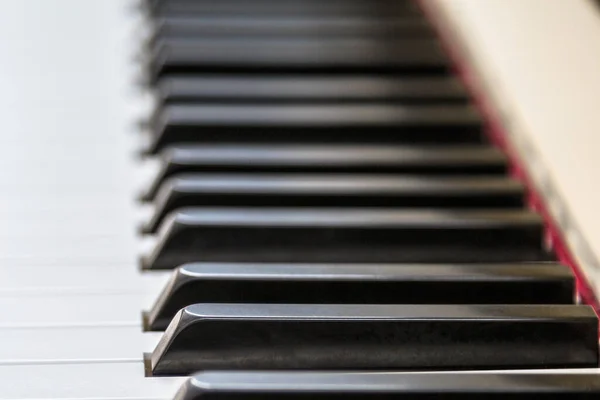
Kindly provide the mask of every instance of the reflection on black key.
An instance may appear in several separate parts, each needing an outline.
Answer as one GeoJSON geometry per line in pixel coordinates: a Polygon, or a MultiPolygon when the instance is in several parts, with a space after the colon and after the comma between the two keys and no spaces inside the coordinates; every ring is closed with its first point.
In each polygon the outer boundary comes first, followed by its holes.
{"type": "Polygon", "coordinates": [[[408,176],[396,177],[377,175],[323,175],[255,174],[178,174],[166,181],[156,197],[154,213],[143,229],[145,233],[154,233],[167,214],[179,208],[197,206],[280,207],[338,207],[439,208],[519,208],[523,206],[524,190],[523,184],[516,180],[502,177],[445,177],[441,178],[408,176]]]}
{"type": "Polygon", "coordinates": [[[333,102],[381,102],[409,104],[443,102],[467,102],[467,95],[465,89],[455,78],[442,76],[421,78],[417,77],[409,78],[383,77],[363,75],[345,76],[261,75],[257,76],[247,75],[202,75],[194,77],[168,76],[160,79],[157,84],[157,96],[162,103],[183,102],[237,102],[245,100],[256,102],[302,102],[306,103],[333,102]]]}
{"type": "Polygon", "coordinates": [[[423,75],[431,73],[444,73],[448,71],[448,62],[436,40],[425,38],[399,39],[386,41],[362,39],[332,38],[324,40],[270,38],[266,39],[238,38],[200,39],[162,39],[156,42],[150,56],[149,73],[152,80],[168,73],[230,72],[242,72],[246,71],[263,72],[358,72],[362,73],[387,71],[391,72],[423,75]]]}
{"type": "Polygon", "coordinates": [[[208,369],[222,370],[231,369],[261,370],[290,369],[376,370],[389,369],[508,369],[593,368],[598,366],[598,320],[592,308],[587,306],[558,305],[351,305],[196,304],[185,308],[175,316],[150,358],[153,375],[182,375],[208,369]]]}
{"type": "Polygon", "coordinates": [[[249,264],[195,263],[183,266],[175,270],[171,279],[148,314],[146,324],[149,330],[164,330],[178,311],[186,306],[198,303],[351,304],[568,304],[574,302],[574,278],[568,267],[555,263],[438,265],[390,264],[249,264]]]}
{"type": "Polygon", "coordinates": [[[167,105],[155,118],[152,130],[152,142],[148,151],[154,153],[168,146],[184,143],[319,143],[372,143],[376,142],[397,143],[476,143],[482,141],[480,116],[475,108],[465,105],[400,106],[395,105],[263,105],[192,105],[167,105]]]}
{"type": "Polygon", "coordinates": [[[498,150],[489,146],[430,146],[424,147],[406,146],[340,145],[336,146],[278,145],[230,145],[176,146],[161,154],[161,169],[144,196],[144,200],[153,200],[162,182],[175,174],[182,172],[229,172],[326,173],[342,173],[347,172],[389,174],[401,173],[408,174],[446,175],[491,175],[502,174],[507,171],[507,158],[498,150]]]}
{"type": "Polygon", "coordinates": [[[181,38],[211,38],[234,37],[267,38],[271,37],[286,38],[329,38],[333,37],[390,39],[420,37],[433,37],[433,31],[425,19],[415,16],[397,17],[393,16],[371,17],[367,16],[345,17],[331,16],[303,17],[295,15],[280,17],[259,17],[251,18],[236,16],[206,16],[202,15],[194,17],[180,15],[174,16],[158,17],[153,22],[152,37],[149,43],[151,45],[162,38],[174,39],[181,38]]]}
{"type": "Polygon", "coordinates": [[[456,400],[510,400],[565,399],[592,400],[600,397],[600,380],[597,373],[586,370],[585,372],[571,373],[564,371],[532,372],[528,373],[508,372],[462,372],[414,373],[392,372],[379,373],[375,372],[302,372],[298,371],[276,372],[205,372],[190,377],[177,393],[175,400],[251,400],[259,398],[265,400],[343,399],[386,400],[396,399],[409,400],[429,400],[433,399],[456,400]]]}
{"type": "Polygon", "coordinates": [[[371,17],[382,16],[414,15],[419,14],[419,9],[412,1],[384,0],[304,0],[300,2],[295,0],[237,0],[145,0],[146,5],[154,15],[186,15],[211,16],[244,16],[248,18],[255,18],[261,16],[283,17],[292,15],[309,16],[327,16],[348,17],[367,16],[371,17]]]}
{"type": "Polygon", "coordinates": [[[319,209],[193,208],[183,208],[173,213],[161,226],[153,251],[142,260],[143,267],[149,269],[172,269],[182,264],[197,261],[254,262],[429,262],[433,263],[468,262],[538,261],[548,258],[542,247],[543,227],[541,216],[527,211],[492,210],[488,211],[456,210],[439,211],[372,209],[319,209]]]}

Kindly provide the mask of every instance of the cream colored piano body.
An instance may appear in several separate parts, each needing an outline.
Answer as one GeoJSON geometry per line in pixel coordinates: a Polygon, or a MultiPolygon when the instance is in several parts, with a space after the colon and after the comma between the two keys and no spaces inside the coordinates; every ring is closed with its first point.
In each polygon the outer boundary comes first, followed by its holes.
{"type": "MultiPolygon", "coordinates": [[[[183,380],[179,378],[144,378],[141,352],[152,350],[159,335],[142,333],[140,311],[148,307],[167,277],[163,274],[142,277],[135,263],[140,250],[135,236],[136,208],[133,199],[142,174],[134,159],[136,121],[144,111],[144,102],[134,86],[137,21],[129,1],[31,0],[0,0],[0,108],[2,112],[0,139],[0,399],[170,399],[183,380]]],[[[599,148],[600,116],[600,17],[588,0],[424,0],[424,4],[443,30],[447,30],[479,80],[481,90],[497,108],[507,135],[542,193],[591,285],[600,291],[600,217],[600,191],[595,191],[595,171],[600,170],[599,148]]]]}
{"type": "Polygon", "coordinates": [[[476,88],[492,108],[511,149],[515,152],[545,204],[582,273],[595,293],[600,295],[600,194],[597,177],[600,167],[600,114],[597,109],[600,102],[600,48],[596,43],[600,38],[600,7],[588,0],[422,0],[423,5],[444,34],[461,63],[468,66],[476,88]]]}

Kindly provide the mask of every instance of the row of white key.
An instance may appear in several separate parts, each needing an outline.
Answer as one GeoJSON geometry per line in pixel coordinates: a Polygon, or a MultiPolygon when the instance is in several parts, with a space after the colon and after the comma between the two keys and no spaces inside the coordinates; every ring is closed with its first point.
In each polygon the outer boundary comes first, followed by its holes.
{"type": "Polygon", "coordinates": [[[138,183],[134,160],[136,104],[132,59],[137,43],[131,34],[137,23],[128,0],[85,2],[74,0],[2,0],[0,4],[0,50],[3,60],[0,70],[0,86],[3,90],[0,107],[4,112],[0,144],[0,399],[171,399],[184,378],[146,378],[144,372],[143,353],[152,351],[161,333],[142,333],[141,312],[152,304],[169,274],[163,273],[141,275],[136,265],[139,248],[135,234],[136,214],[135,194],[138,183]]]}

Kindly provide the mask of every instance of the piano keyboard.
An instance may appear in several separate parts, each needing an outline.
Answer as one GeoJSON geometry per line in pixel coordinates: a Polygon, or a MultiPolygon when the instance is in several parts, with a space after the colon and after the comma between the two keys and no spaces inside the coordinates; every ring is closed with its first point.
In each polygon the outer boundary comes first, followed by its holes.
{"type": "MultiPolygon", "coordinates": [[[[592,307],[579,303],[573,272],[547,247],[544,218],[526,206],[527,186],[510,175],[509,159],[486,138],[486,125],[417,4],[406,0],[224,0],[143,0],[135,12],[144,19],[144,39],[133,41],[126,31],[132,24],[124,3],[60,0],[80,18],[52,15],[53,5],[40,0],[34,6],[51,14],[34,38],[42,44],[65,40],[65,55],[77,49],[80,66],[69,57],[57,57],[47,70],[70,81],[69,94],[80,101],[62,101],[59,82],[31,73],[50,56],[39,51],[34,62],[20,55],[23,42],[3,50],[13,56],[14,76],[31,76],[30,97],[4,100],[5,104],[52,104],[36,118],[9,115],[1,137],[4,229],[0,243],[0,399],[156,399],[387,398],[424,399],[443,394],[445,398],[591,398],[600,394],[598,319],[592,307]],[[140,52],[137,69],[152,100],[141,133],[126,135],[132,104],[117,91],[130,89],[135,78],[116,73],[104,56],[119,52],[118,71],[126,71],[133,47],[140,52]],[[81,39],[52,28],[62,18],[67,32],[88,31],[81,39]],[[92,94],[84,83],[92,76],[98,78],[92,94]],[[106,21],[120,21],[107,33],[106,21]]],[[[3,35],[19,37],[24,26],[7,21],[3,35]]],[[[16,21],[32,16],[30,6],[18,6],[16,21]]]]}

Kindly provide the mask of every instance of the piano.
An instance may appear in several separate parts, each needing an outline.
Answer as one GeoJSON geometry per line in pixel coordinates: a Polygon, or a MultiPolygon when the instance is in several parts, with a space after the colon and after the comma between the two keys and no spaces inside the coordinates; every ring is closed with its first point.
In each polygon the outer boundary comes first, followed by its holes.
{"type": "Polygon", "coordinates": [[[597,298],[600,294],[600,192],[595,191],[600,123],[600,7],[592,0],[220,0],[122,0],[87,2],[75,0],[0,1],[0,75],[2,123],[0,134],[0,399],[190,400],[195,399],[501,399],[593,399],[600,394],[597,298]]]}

